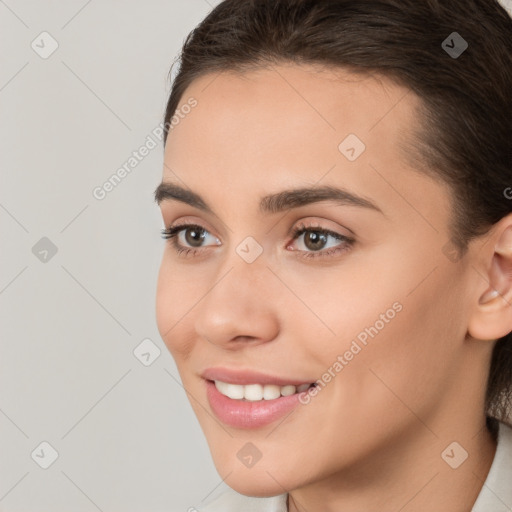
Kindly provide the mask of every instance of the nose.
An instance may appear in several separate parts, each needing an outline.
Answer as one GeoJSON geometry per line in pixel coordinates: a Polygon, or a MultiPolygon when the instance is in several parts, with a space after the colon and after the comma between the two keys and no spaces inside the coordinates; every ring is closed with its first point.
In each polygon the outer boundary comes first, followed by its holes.
{"type": "Polygon", "coordinates": [[[249,342],[253,344],[267,343],[275,339],[279,332],[278,294],[271,273],[263,261],[254,262],[250,264],[241,261],[235,263],[212,283],[209,291],[195,309],[195,329],[198,336],[226,349],[237,349],[249,342]]]}

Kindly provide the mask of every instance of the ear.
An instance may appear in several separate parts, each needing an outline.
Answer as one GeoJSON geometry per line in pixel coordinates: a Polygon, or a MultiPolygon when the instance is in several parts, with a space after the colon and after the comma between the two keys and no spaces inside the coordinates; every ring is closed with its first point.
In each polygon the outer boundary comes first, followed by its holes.
{"type": "Polygon", "coordinates": [[[481,266],[478,270],[482,282],[480,294],[469,319],[468,331],[469,335],[476,339],[487,340],[496,340],[506,335],[512,331],[512,213],[498,222],[491,231],[489,237],[482,251],[480,262],[481,266]]]}

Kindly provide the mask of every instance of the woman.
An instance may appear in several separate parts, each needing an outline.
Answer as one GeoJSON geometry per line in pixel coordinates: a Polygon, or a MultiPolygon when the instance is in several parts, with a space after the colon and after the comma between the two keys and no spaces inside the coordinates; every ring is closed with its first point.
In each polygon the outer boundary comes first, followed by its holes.
{"type": "Polygon", "coordinates": [[[510,425],[512,381],[512,20],[494,0],[254,0],[224,0],[186,39],[167,107],[164,174],[155,194],[165,225],[166,244],[158,281],[157,322],[162,337],[174,357],[186,391],[206,437],[219,474],[232,490],[196,509],[207,512],[249,510],[303,512],[433,511],[507,512],[512,506],[512,429],[510,425]]]}

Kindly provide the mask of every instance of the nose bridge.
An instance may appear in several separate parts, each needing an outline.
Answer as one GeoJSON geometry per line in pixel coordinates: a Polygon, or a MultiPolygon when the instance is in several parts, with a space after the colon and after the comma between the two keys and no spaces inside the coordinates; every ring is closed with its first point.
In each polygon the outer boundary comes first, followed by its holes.
{"type": "Polygon", "coordinates": [[[274,306],[277,302],[276,297],[269,293],[272,281],[272,274],[268,269],[265,259],[259,256],[254,258],[254,246],[249,245],[251,241],[238,245],[231,257],[226,258],[219,268],[214,282],[210,285],[206,294],[198,304],[195,314],[195,325],[197,334],[219,344],[228,342],[240,337],[269,341],[275,337],[279,329],[279,312],[274,306]],[[253,258],[246,258],[249,253],[253,258]]]}

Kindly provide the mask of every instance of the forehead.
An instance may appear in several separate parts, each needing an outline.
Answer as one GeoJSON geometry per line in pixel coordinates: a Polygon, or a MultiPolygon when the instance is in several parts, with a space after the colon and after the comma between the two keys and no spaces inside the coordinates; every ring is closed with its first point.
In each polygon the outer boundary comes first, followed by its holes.
{"type": "Polygon", "coordinates": [[[205,75],[194,81],[185,92],[177,111],[193,97],[198,105],[170,130],[167,146],[173,160],[180,159],[186,148],[187,160],[205,158],[211,163],[211,158],[229,154],[238,159],[255,161],[266,156],[272,158],[277,166],[281,161],[289,165],[294,160],[301,161],[305,153],[321,153],[328,159],[337,159],[340,155],[339,145],[349,134],[355,134],[375,156],[377,152],[381,159],[390,156],[396,160],[399,142],[409,134],[415,121],[414,109],[419,100],[411,91],[379,76],[356,75],[343,70],[329,71],[322,67],[282,65],[239,73],[227,72],[205,75]],[[203,151],[190,153],[190,143],[203,151]],[[381,144],[384,136],[386,144],[381,144]]]}

